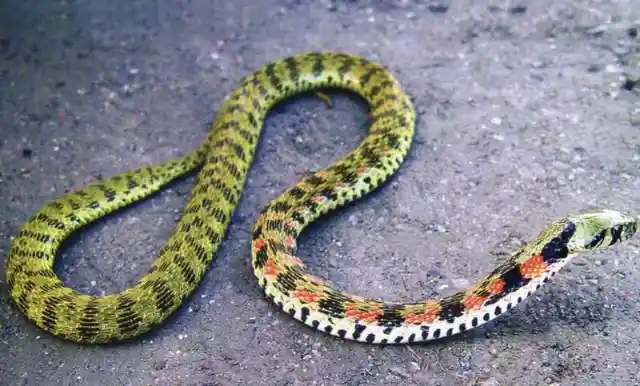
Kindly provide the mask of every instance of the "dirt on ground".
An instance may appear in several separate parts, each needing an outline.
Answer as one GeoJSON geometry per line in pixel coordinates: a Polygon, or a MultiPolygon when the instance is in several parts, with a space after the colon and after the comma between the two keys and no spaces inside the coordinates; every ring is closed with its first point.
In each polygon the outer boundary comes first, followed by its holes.
{"type": "MultiPolygon", "coordinates": [[[[300,240],[299,255],[314,272],[347,291],[394,301],[416,300],[453,293],[485,275],[510,252],[558,218],[598,207],[640,214],[640,99],[637,82],[640,71],[640,8],[635,0],[539,1],[397,1],[194,0],[156,1],[6,0],[0,3],[0,254],[2,263],[18,229],[45,201],[105,176],[187,153],[204,139],[215,110],[243,76],[270,60],[308,50],[337,50],[361,55],[387,65],[413,99],[418,112],[417,131],[410,155],[398,174],[379,191],[311,226],[300,240]]],[[[300,96],[276,107],[268,117],[246,188],[226,240],[196,292],[166,324],[137,340],[110,346],[82,346],[49,336],[20,314],[8,298],[3,266],[0,270],[0,385],[629,385],[640,384],[640,266],[640,242],[636,239],[616,247],[582,256],[522,305],[492,323],[454,338],[423,345],[380,347],[345,341],[314,331],[281,312],[262,295],[250,267],[250,233],[260,209],[309,170],[327,165],[353,149],[366,132],[366,106],[358,97],[335,92],[333,109],[314,96],[300,96]]],[[[141,204],[110,217],[77,234],[59,256],[56,270],[67,285],[90,294],[112,293],[131,285],[148,269],[187,202],[193,175],[141,204]]]]}

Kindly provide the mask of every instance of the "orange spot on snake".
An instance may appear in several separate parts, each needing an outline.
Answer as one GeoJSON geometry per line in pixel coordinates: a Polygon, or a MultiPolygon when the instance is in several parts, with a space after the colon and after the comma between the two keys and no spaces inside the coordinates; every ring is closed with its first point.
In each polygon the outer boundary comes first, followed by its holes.
{"type": "Polygon", "coordinates": [[[474,295],[470,295],[465,298],[463,302],[465,307],[469,309],[476,310],[480,309],[486,299],[486,297],[476,296],[474,295]]]}
{"type": "Polygon", "coordinates": [[[317,293],[312,292],[308,290],[297,290],[294,292],[294,296],[304,303],[315,303],[322,298],[322,295],[317,293]]]}
{"type": "Polygon", "coordinates": [[[291,236],[288,236],[285,240],[284,244],[286,245],[284,246],[290,247],[294,246],[296,243],[295,238],[291,236]]]}
{"type": "Polygon", "coordinates": [[[365,323],[371,323],[375,321],[383,314],[378,304],[364,304],[348,303],[346,306],[346,311],[345,316],[355,318],[365,323]]]}
{"type": "Polygon", "coordinates": [[[498,279],[491,283],[487,288],[491,293],[493,295],[498,294],[502,292],[505,286],[505,284],[504,280],[498,279]]]}
{"type": "Polygon", "coordinates": [[[531,279],[538,277],[544,273],[547,269],[547,264],[543,260],[543,255],[536,255],[527,260],[521,264],[520,268],[520,272],[522,277],[531,279]]]}
{"type": "Polygon", "coordinates": [[[259,239],[254,241],[254,248],[257,250],[259,250],[263,248],[265,244],[265,240],[263,239],[259,239]]]}
{"type": "Polygon", "coordinates": [[[439,312],[440,312],[441,308],[437,303],[433,302],[434,303],[427,303],[427,307],[425,311],[421,313],[413,313],[406,315],[405,320],[405,324],[414,324],[429,323],[435,321],[439,312]]]}
{"type": "Polygon", "coordinates": [[[280,268],[276,266],[274,262],[270,259],[269,258],[266,262],[264,269],[264,275],[273,277],[277,276],[280,272],[280,268]]]}

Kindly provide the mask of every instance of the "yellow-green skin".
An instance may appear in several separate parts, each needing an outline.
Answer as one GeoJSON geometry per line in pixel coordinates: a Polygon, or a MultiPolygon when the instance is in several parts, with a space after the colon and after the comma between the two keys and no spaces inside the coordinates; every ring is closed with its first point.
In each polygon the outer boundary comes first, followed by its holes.
{"type": "Polygon", "coordinates": [[[274,104],[294,94],[323,87],[333,87],[349,90],[362,96],[371,107],[372,122],[368,135],[356,149],[330,166],[304,178],[268,205],[257,220],[252,239],[252,264],[256,278],[268,297],[295,318],[318,330],[345,338],[371,343],[409,343],[449,336],[482,325],[521,301],[564,265],[578,252],[608,245],[628,238],[636,232],[636,219],[610,211],[571,217],[552,224],[532,243],[515,252],[511,258],[471,288],[446,298],[406,304],[389,304],[340,292],[321,279],[310,274],[295,254],[297,237],[306,226],[320,216],[375,189],[399,168],[410,147],[414,131],[415,111],[410,100],[390,73],[377,64],[353,55],[324,52],[300,54],[268,63],[244,79],[220,108],[207,139],[194,151],[182,157],[112,177],[67,194],[45,205],[26,223],[14,240],[6,262],[6,273],[11,297],[23,313],[41,328],[61,338],[83,343],[105,343],[139,336],[162,322],[178,308],[200,282],[224,236],[241,195],[266,114],[274,104]],[[169,239],[150,269],[135,285],[119,293],[100,297],[85,295],[63,285],[52,269],[59,246],[70,234],[91,222],[132,203],[144,199],[198,166],[202,167],[185,210],[169,239]]]}

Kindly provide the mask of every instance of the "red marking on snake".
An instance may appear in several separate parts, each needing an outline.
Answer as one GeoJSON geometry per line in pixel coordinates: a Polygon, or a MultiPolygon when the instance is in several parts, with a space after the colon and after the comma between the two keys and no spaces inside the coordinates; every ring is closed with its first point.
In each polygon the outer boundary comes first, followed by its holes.
{"type": "Polygon", "coordinates": [[[259,250],[263,248],[265,244],[266,243],[264,239],[259,239],[254,241],[254,248],[257,250],[259,250]]]}
{"type": "Polygon", "coordinates": [[[432,322],[436,320],[441,309],[441,308],[438,304],[434,302],[435,303],[428,303],[427,308],[424,312],[420,313],[414,313],[406,315],[405,320],[405,324],[415,324],[428,323],[432,322]]]}
{"type": "Polygon", "coordinates": [[[347,303],[345,317],[353,317],[365,323],[371,323],[377,320],[383,314],[380,308],[377,304],[371,304],[370,307],[372,309],[366,311],[359,309],[357,305],[353,303],[347,303]]]}
{"type": "Polygon", "coordinates": [[[469,309],[476,310],[480,309],[484,303],[486,299],[486,297],[477,296],[473,295],[468,295],[463,301],[465,308],[469,309]]]}
{"type": "Polygon", "coordinates": [[[536,255],[525,261],[520,265],[520,272],[523,278],[527,278],[529,279],[536,278],[540,276],[547,271],[547,264],[543,260],[542,255],[536,255]]]}
{"type": "Polygon", "coordinates": [[[273,261],[270,259],[268,259],[265,264],[264,271],[264,275],[267,276],[275,277],[276,276],[280,273],[281,269],[275,265],[273,261]]]}
{"type": "Polygon", "coordinates": [[[286,245],[284,246],[290,247],[294,246],[296,243],[295,238],[291,236],[288,236],[285,240],[284,244],[286,245]]]}
{"type": "Polygon", "coordinates": [[[494,281],[486,288],[492,293],[490,294],[494,295],[498,294],[502,292],[505,286],[505,282],[501,279],[498,279],[494,281]]]}
{"type": "Polygon", "coordinates": [[[297,290],[294,292],[294,296],[304,303],[315,303],[322,298],[322,294],[312,292],[308,290],[302,289],[301,290],[297,290]]]}

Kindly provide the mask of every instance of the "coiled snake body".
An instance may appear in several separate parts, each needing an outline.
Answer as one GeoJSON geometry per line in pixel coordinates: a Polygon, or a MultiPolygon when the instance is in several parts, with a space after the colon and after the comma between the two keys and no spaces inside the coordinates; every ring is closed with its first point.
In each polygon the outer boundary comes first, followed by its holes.
{"type": "Polygon", "coordinates": [[[135,337],[158,325],[177,309],[200,282],[224,236],[240,197],[266,114],[274,104],[294,94],[323,87],[334,87],[349,90],[362,96],[371,107],[372,122],[368,134],[357,148],[330,166],[305,177],[265,207],[255,225],[252,238],[252,266],[259,284],[270,299],[291,316],[320,331],[347,339],[371,343],[409,343],[446,337],[480,326],[515,306],[543,284],[579,252],[608,246],[632,236],[637,230],[637,219],[608,210],[569,217],[553,223],[532,242],[524,246],[488,275],[470,288],[439,300],[428,300],[407,304],[392,304],[344,293],[307,271],[302,261],[295,256],[297,237],[307,225],[322,215],[375,189],[400,167],[412,143],[415,115],[413,104],[393,76],[381,66],[359,57],[342,53],[316,52],[296,55],[268,63],[246,77],[220,108],[207,138],[198,148],[185,156],[111,177],[64,195],[45,205],[24,225],[12,244],[6,263],[6,273],[10,295],[19,309],[41,328],[59,337],[82,343],[102,343],[135,337]],[[121,292],[101,297],[85,295],[63,285],[52,269],[56,253],[65,238],[87,224],[158,191],[169,182],[200,166],[200,170],[189,201],[171,236],[148,272],[133,286],[121,292]]]}

